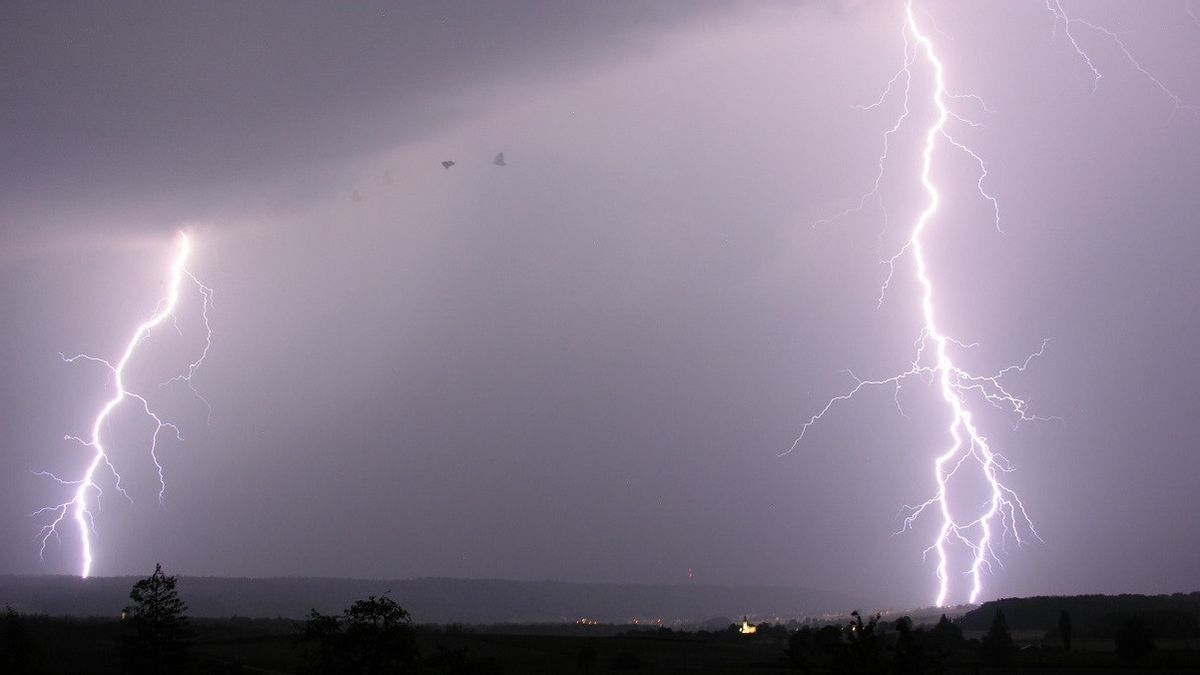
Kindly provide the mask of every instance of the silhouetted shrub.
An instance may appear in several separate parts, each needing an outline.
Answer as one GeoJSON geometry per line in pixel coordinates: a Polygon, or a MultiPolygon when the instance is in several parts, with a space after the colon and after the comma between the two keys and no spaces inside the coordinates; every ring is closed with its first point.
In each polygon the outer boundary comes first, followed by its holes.
{"type": "Polygon", "coordinates": [[[398,673],[416,668],[418,659],[414,631],[409,613],[385,595],[357,601],[344,611],[342,617],[322,615],[314,609],[307,620],[301,640],[305,647],[302,660],[302,671],[316,673],[398,673]]]}

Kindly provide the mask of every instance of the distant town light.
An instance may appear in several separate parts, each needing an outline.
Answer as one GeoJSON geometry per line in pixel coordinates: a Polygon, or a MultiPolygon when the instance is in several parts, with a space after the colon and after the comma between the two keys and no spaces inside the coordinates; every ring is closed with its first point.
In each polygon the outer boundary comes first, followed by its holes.
{"type": "Polygon", "coordinates": [[[740,633],[746,635],[755,634],[757,631],[757,627],[749,624],[748,621],[748,617],[744,616],[742,625],[739,630],[740,633]]]}

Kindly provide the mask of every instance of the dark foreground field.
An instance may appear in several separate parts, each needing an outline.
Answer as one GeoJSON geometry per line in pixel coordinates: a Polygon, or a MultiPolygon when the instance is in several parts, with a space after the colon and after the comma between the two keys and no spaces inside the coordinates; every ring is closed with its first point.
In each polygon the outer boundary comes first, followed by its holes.
{"type": "MultiPolygon", "coordinates": [[[[423,673],[570,673],[638,669],[650,672],[740,672],[748,668],[761,673],[794,671],[778,668],[782,647],[767,640],[737,640],[661,639],[653,636],[639,637],[509,634],[486,632],[463,632],[426,628],[418,630],[418,648],[423,659],[444,662],[420,668],[423,673]]],[[[238,619],[193,621],[197,641],[192,649],[192,672],[296,672],[301,664],[297,638],[303,627],[301,622],[238,619]]],[[[118,650],[123,628],[118,621],[83,621],[44,618],[28,621],[30,635],[43,651],[47,673],[120,673],[118,650]]]]}
{"type": "MultiPolygon", "coordinates": [[[[218,618],[192,613],[182,599],[188,590],[158,568],[152,576],[135,582],[128,594],[132,604],[105,617],[88,618],[6,608],[0,618],[0,673],[114,673],[126,671],[180,673],[258,673],[413,672],[454,674],[595,673],[634,671],[662,673],[918,673],[1105,672],[1200,672],[1200,593],[1151,596],[1130,595],[1015,598],[994,601],[946,615],[935,609],[882,615],[825,615],[819,619],[745,619],[735,622],[723,615],[701,620],[599,623],[591,619],[437,625],[402,606],[406,597],[388,594],[357,599],[335,614],[313,611],[304,618],[218,618]]],[[[543,613],[549,600],[506,594],[478,596],[475,602],[509,614],[516,605],[543,613]]],[[[0,605],[15,601],[26,607],[62,601],[70,595],[55,585],[46,589],[25,584],[21,596],[0,599],[0,605]]],[[[680,596],[668,594],[643,599],[649,609],[680,596]]],[[[498,589],[493,583],[468,582],[467,589],[498,589]]],[[[586,604],[588,594],[570,600],[586,604]]]]}
{"type": "MultiPolygon", "coordinates": [[[[777,629],[766,635],[741,635],[734,632],[682,632],[611,626],[544,626],[419,627],[417,643],[423,663],[420,673],[596,673],[619,672],[692,673],[798,673],[806,671],[785,658],[789,632],[777,629]]],[[[1137,665],[1119,662],[1110,640],[1085,640],[1068,654],[1041,634],[1014,632],[1017,651],[1008,667],[982,665],[974,635],[940,660],[941,673],[1069,672],[1073,673],[1158,672],[1200,672],[1200,642],[1179,640],[1159,641],[1156,649],[1137,665]]],[[[210,673],[294,673],[302,666],[297,639],[305,624],[294,620],[233,618],[192,620],[195,643],[190,652],[190,666],[177,672],[210,673]]],[[[21,617],[23,631],[38,653],[45,673],[121,673],[118,649],[127,628],[119,620],[21,617]]],[[[808,672],[846,672],[847,666],[827,655],[811,657],[808,672]]],[[[891,672],[892,651],[885,647],[880,656],[880,672],[891,672]]],[[[885,643],[896,634],[883,632],[885,643]]]]}

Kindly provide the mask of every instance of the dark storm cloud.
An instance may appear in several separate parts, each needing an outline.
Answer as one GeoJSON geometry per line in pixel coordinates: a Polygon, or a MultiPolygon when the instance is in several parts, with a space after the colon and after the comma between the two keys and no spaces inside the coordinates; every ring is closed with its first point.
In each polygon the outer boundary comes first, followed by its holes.
{"type": "Polygon", "coordinates": [[[304,167],[316,167],[375,148],[425,137],[433,130],[483,113],[488,97],[455,96],[480,85],[580,76],[604,60],[634,58],[654,49],[654,32],[713,12],[717,3],[435,2],[319,3],[121,3],[5,3],[0,20],[0,81],[4,81],[4,105],[0,113],[7,229],[36,227],[30,222],[46,218],[46,201],[135,202],[155,212],[164,191],[173,193],[172,208],[220,214],[223,207],[206,204],[209,185],[245,203],[244,187],[261,190],[264,175],[291,175],[293,186],[272,186],[286,201],[312,188],[304,179],[304,167]]]}

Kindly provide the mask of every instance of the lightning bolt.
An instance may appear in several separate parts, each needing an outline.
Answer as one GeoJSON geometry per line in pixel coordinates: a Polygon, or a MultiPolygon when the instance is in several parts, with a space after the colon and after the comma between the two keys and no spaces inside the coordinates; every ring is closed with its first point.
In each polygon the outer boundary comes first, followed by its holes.
{"type": "MultiPolygon", "coordinates": [[[[872,187],[851,207],[813,225],[830,224],[877,203],[887,228],[889,216],[879,193],[888,163],[891,140],[910,120],[914,72],[918,65],[931,73],[933,82],[928,97],[936,116],[924,132],[919,181],[925,196],[925,206],[912,225],[906,242],[893,255],[880,261],[887,269],[877,301],[882,305],[899,261],[907,255],[913,261],[920,290],[922,327],[914,343],[915,355],[906,370],[889,377],[864,381],[848,371],[854,386],[829,400],[818,412],[807,419],[786,455],[799,447],[807,432],[835,407],[869,388],[894,387],[893,401],[903,415],[899,397],[903,383],[915,378],[935,383],[950,420],[946,433],[948,444],[933,460],[934,495],[923,502],[902,508],[902,532],[912,528],[917,519],[931,510],[942,519],[937,535],[923,553],[923,560],[932,552],[936,554],[937,606],[944,606],[952,590],[948,547],[959,543],[970,553],[970,563],[962,572],[970,579],[969,602],[976,603],[982,591],[982,574],[1000,562],[995,545],[1010,535],[1019,545],[1030,537],[1042,540],[1018,495],[1003,482],[1002,475],[1013,470],[1011,464],[990,446],[976,424],[971,405],[985,403],[1011,414],[1019,421],[1042,421],[1060,418],[1035,416],[1024,399],[1012,392],[1004,382],[1006,375],[1024,372],[1032,360],[1045,354],[1048,339],[1022,362],[980,376],[955,364],[955,352],[974,347],[947,335],[938,328],[935,288],[923,242],[939,211],[940,193],[932,177],[935,157],[940,149],[962,153],[977,165],[977,194],[991,206],[994,227],[1001,232],[999,202],[986,190],[987,166],[982,157],[953,135],[952,124],[980,125],[954,109],[956,103],[971,102],[986,112],[992,112],[977,95],[951,93],[946,86],[945,68],[930,37],[920,28],[912,0],[904,0],[903,61],[877,100],[854,108],[871,111],[898,94],[902,110],[884,134],[872,187]],[[955,477],[969,472],[983,479],[987,494],[981,507],[967,508],[951,503],[947,488],[955,477]]],[[[1129,64],[1174,104],[1174,110],[1197,111],[1137,59],[1118,31],[1068,14],[1060,0],[1045,0],[1045,8],[1053,16],[1055,36],[1060,26],[1074,52],[1090,71],[1094,93],[1104,75],[1077,35],[1075,28],[1083,28],[1108,40],[1129,64]]],[[[1200,18],[1189,0],[1184,7],[1198,25],[1200,18]]]]}
{"type": "Polygon", "coordinates": [[[116,362],[84,354],[69,357],[59,354],[67,364],[82,361],[99,363],[109,370],[114,393],[99,410],[92,423],[90,434],[86,439],[69,435],[64,437],[92,450],[91,460],[81,478],[69,481],[49,472],[39,471],[34,473],[74,489],[70,499],[62,503],[37,510],[32,515],[46,515],[51,519],[39,532],[40,543],[39,556],[43,556],[50,538],[60,539],[60,529],[68,518],[73,518],[81,537],[81,577],[88,578],[93,562],[93,537],[96,533],[94,515],[88,503],[94,498],[97,510],[103,490],[97,483],[97,474],[102,466],[112,474],[116,490],[132,503],[132,499],[121,483],[121,478],[102,440],[102,432],[111,415],[125,402],[132,401],[155,426],[149,440],[149,455],[157,471],[159,483],[158,497],[161,505],[165,497],[166,486],[164,469],[157,455],[159,436],[169,430],[178,440],[182,440],[180,428],[157,414],[145,396],[129,389],[124,380],[126,368],[135,355],[140,344],[157,328],[170,320],[178,331],[175,312],[185,284],[194,286],[202,298],[202,319],[205,332],[204,346],[199,355],[179,374],[164,383],[183,382],[199,397],[192,384],[193,377],[207,356],[212,343],[212,334],[209,317],[213,294],[212,289],[200,282],[186,267],[191,250],[190,239],[181,231],[178,236],[178,251],[170,267],[167,295],[159,301],[151,316],[136,327],[116,362]]]}
{"type": "Polygon", "coordinates": [[[899,92],[903,110],[885,132],[873,185],[855,206],[817,224],[832,222],[864,208],[878,197],[888,161],[890,140],[909,122],[915,70],[920,66],[932,74],[933,85],[928,99],[937,115],[924,131],[919,180],[926,202],[901,249],[882,261],[887,270],[877,302],[882,305],[899,261],[907,255],[913,260],[919,285],[922,327],[914,343],[915,354],[907,369],[888,378],[864,380],[849,373],[855,384],[845,393],[831,399],[802,425],[798,436],[785,454],[795,451],[811,427],[819,422],[830,410],[868,388],[892,387],[897,408],[902,384],[915,378],[935,383],[950,420],[945,432],[949,442],[933,461],[934,494],[922,503],[902,508],[903,522],[900,531],[911,529],[919,516],[935,511],[942,521],[935,538],[922,554],[936,553],[938,588],[934,604],[944,606],[952,590],[948,547],[961,543],[970,554],[970,563],[963,572],[970,580],[969,601],[975,604],[982,590],[982,574],[999,561],[995,545],[1009,535],[1020,545],[1030,536],[1041,539],[1019,496],[1002,481],[1002,475],[1012,470],[1010,462],[992,448],[977,426],[970,403],[982,402],[1004,410],[1023,422],[1048,419],[1033,414],[1025,400],[1011,391],[1004,382],[1005,376],[1025,371],[1032,360],[1044,354],[1048,340],[1022,362],[991,373],[975,374],[955,364],[955,351],[974,347],[945,334],[938,326],[935,287],[923,242],[939,211],[940,192],[932,177],[935,158],[940,149],[962,153],[977,166],[976,190],[992,211],[993,226],[1001,232],[999,201],[985,188],[989,169],[981,156],[952,134],[951,123],[980,126],[952,107],[966,101],[991,112],[977,95],[952,93],[947,87],[944,66],[930,37],[920,28],[911,0],[904,4],[904,59],[879,99],[858,109],[874,109],[899,92]],[[947,491],[953,478],[971,471],[983,479],[987,494],[981,509],[952,504],[947,491]]]}

